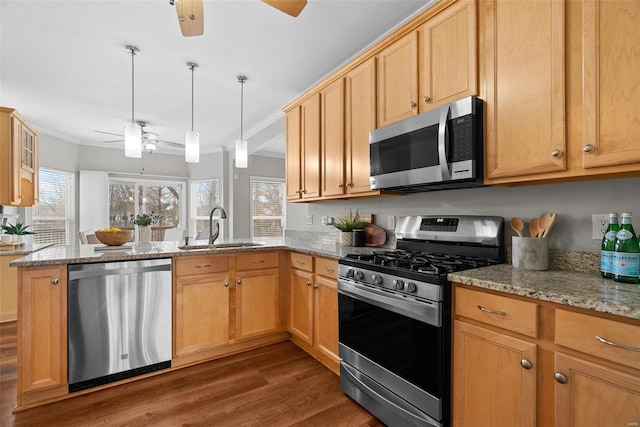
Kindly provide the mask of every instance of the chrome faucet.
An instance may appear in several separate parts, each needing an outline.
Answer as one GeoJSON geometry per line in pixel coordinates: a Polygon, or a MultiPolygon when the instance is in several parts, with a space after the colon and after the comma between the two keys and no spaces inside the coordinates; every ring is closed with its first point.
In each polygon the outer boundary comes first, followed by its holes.
{"type": "Polygon", "coordinates": [[[216,210],[220,210],[220,219],[226,219],[227,215],[224,209],[220,206],[215,206],[211,211],[209,217],[209,244],[214,244],[215,240],[219,237],[219,220],[216,224],[216,230],[214,235],[213,231],[213,215],[216,210]]]}

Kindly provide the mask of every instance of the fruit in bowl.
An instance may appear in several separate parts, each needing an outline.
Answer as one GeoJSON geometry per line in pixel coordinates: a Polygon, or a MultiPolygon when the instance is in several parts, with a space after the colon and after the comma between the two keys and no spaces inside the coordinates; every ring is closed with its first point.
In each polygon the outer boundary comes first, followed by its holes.
{"type": "Polygon", "coordinates": [[[108,246],[120,246],[127,242],[132,238],[133,234],[133,230],[122,230],[118,228],[104,228],[95,231],[95,236],[97,240],[104,244],[108,246]]]}

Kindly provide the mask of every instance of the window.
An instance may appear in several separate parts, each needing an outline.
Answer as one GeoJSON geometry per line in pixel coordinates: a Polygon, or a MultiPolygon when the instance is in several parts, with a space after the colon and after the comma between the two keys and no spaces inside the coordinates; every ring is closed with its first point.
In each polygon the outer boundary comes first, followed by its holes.
{"type": "Polygon", "coordinates": [[[109,219],[110,227],[118,227],[124,229],[134,229],[134,217],[143,213],[161,215],[160,222],[152,226],[152,240],[164,240],[164,230],[168,228],[181,227],[183,213],[185,209],[184,194],[185,182],[171,181],[165,181],[150,179],[111,177],[109,181],[109,219]]]}
{"type": "Polygon", "coordinates": [[[34,233],[33,242],[42,244],[49,243],[64,245],[75,243],[75,178],[74,173],[44,168],[39,169],[39,205],[32,210],[32,226],[29,230],[34,233]]]}
{"type": "MultiPolygon", "coordinates": [[[[188,235],[196,237],[199,232],[209,230],[209,214],[214,207],[221,204],[222,194],[221,196],[220,181],[217,179],[209,179],[207,180],[195,180],[191,181],[191,203],[189,215],[189,224],[188,235]]],[[[224,222],[220,222],[220,234],[222,235],[223,226],[224,222]]],[[[215,219],[219,219],[219,212],[216,212],[215,219]]]]}
{"type": "Polygon", "coordinates": [[[278,178],[267,178],[251,177],[251,237],[280,237],[284,236],[284,228],[286,220],[285,197],[285,184],[284,179],[278,178]]]}

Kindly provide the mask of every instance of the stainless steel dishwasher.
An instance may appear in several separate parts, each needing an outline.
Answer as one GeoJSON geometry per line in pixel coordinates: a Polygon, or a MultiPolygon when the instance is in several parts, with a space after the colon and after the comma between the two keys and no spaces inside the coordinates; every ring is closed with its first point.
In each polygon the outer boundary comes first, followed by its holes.
{"type": "Polygon", "coordinates": [[[171,367],[172,317],[171,258],[120,262],[110,262],[87,264],[69,264],[68,269],[68,374],[69,392],[76,391],[165,368],[171,367]]]}

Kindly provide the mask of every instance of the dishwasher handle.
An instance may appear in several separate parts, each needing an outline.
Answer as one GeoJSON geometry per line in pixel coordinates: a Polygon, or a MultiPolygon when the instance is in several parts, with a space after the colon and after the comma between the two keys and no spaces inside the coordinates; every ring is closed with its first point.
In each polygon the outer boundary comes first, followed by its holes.
{"type": "Polygon", "coordinates": [[[69,266],[68,277],[69,281],[91,277],[101,277],[115,275],[124,275],[160,271],[171,271],[170,259],[168,263],[153,265],[140,265],[140,261],[135,261],[123,263],[116,263],[112,266],[107,265],[106,268],[91,268],[92,265],[77,265],[69,266]]]}

